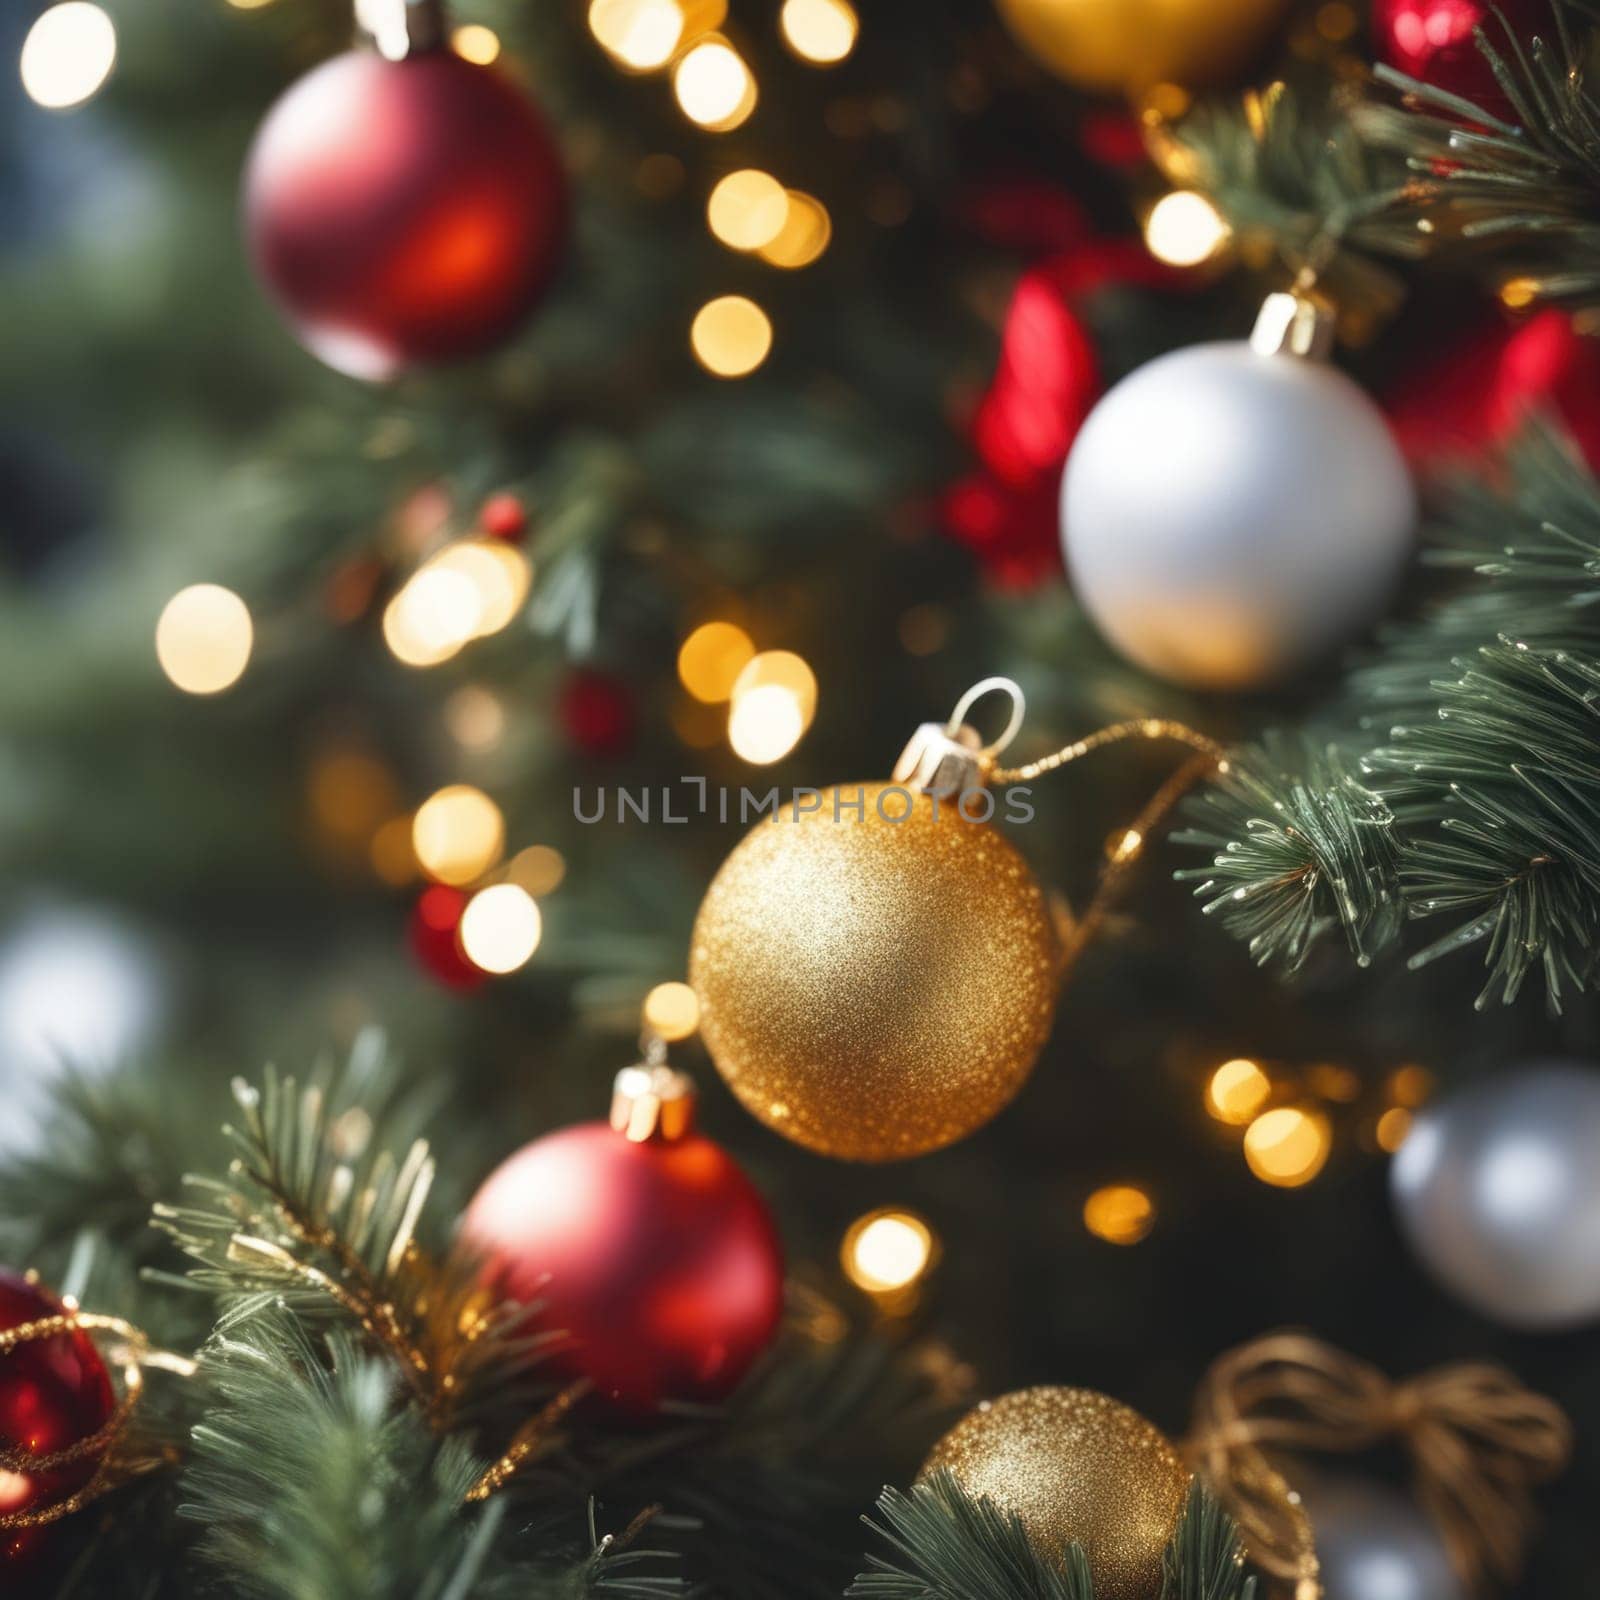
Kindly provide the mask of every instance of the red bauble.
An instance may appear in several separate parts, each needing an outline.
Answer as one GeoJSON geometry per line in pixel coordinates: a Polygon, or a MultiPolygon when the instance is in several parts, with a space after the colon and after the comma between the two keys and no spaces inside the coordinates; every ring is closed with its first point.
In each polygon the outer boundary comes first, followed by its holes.
{"type": "Polygon", "coordinates": [[[556,146],[540,113],[507,76],[440,49],[394,61],[360,50],[329,60],[292,86],[271,109],[255,140],[245,176],[244,222],[254,264],[304,345],[327,364],[362,379],[387,379],[413,364],[447,361],[481,352],[504,338],[529,310],[552,276],[567,223],[566,185],[556,146]]]}
{"type": "Polygon", "coordinates": [[[1579,333],[1568,313],[1551,307],[1516,327],[1498,319],[1467,335],[1436,363],[1409,374],[1390,396],[1387,406],[1398,441],[1410,460],[1423,467],[1445,462],[1470,460],[1509,441],[1534,413],[1549,414],[1568,430],[1592,469],[1600,472],[1600,338],[1579,333]]]}
{"type": "Polygon", "coordinates": [[[633,700],[626,683],[612,675],[596,669],[581,668],[571,671],[559,690],[557,712],[562,727],[573,746],[587,755],[605,757],[622,754],[632,745],[636,720],[633,700]]]}
{"type": "Polygon", "coordinates": [[[1474,38],[1474,29],[1481,27],[1498,54],[1508,59],[1512,56],[1509,37],[1494,13],[1498,8],[1524,47],[1534,33],[1550,34],[1551,16],[1548,0],[1471,0],[1373,0],[1372,23],[1376,54],[1388,65],[1431,86],[1465,98],[1494,115],[1504,117],[1512,110],[1474,38]]]}
{"type": "MultiPolygon", "coordinates": [[[[100,1431],[113,1415],[115,1399],[107,1369],[88,1334],[76,1331],[22,1344],[0,1358],[0,1448],[48,1458],[100,1431]]],[[[92,1455],[53,1470],[32,1473],[0,1468],[0,1514],[42,1509],[58,1503],[91,1481],[98,1463],[92,1455]]],[[[62,1314],[63,1304],[22,1276],[0,1269],[0,1332],[62,1314]]],[[[0,1530],[0,1573],[33,1553],[43,1529],[0,1530]]]]}
{"type": "Polygon", "coordinates": [[[479,526],[486,535],[512,542],[520,542],[526,534],[528,522],[526,507],[518,496],[509,492],[500,492],[486,500],[479,512],[479,526]]]}
{"type": "Polygon", "coordinates": [[[459,931],[462,916],[470,897],[460,889],[436,883],[422,892],[412,912],[409,927],[411,945],[418,961],[429,974],[447,987],[465,990],[475,988],[484,981],[485,974],[469,960],[460,946],[459,931]]]}
{"type": "Polygon", "coordinates": [[[664,1399],[712,1403],[727,1396],[774,1337],[782,1311],[782,1249],[765,1202],[729,1155],[719,1145],[692,1131],[634,1139],[602,1121],[560,1130],[521,1149],[490,1176],[469,1207],[462,1226],[462,1245],[485,1260],[486,1282],[504,1300],[540,1305],[538,1326],[567,1335],[554,1359],[563,1373],[586,1378],[619,1408],[637,1414],[654,1411],[664,1399]]]}

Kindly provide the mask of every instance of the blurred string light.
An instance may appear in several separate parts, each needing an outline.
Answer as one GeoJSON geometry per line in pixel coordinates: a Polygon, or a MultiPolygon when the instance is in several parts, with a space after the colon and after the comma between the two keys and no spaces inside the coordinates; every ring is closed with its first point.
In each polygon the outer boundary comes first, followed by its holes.
{"type": "Polygon", "coordinates": [[[685,982],[667,982],[655,986],[646,997],[642,1011],[645,1027],[667,1043],[688,1039],[697,1031],[699,1024],[699,1002],[694,990],[685,982]]]}
{"type": "Polygon", "coordinates": [[[709,705],[720,704],[730,699],[740,674],[756,654],[754,644],[743,629],[729,622],[713,621],[697,627],[680,646],[677,663],[679,677],[684,687],[696,700],[709,705]]]}
{"type": "Polygon", "coordinates": [[[104,85],[115,63],[117,48],[115,27],[105,11],[86,0],[66,0],[45,10],[35,21],[24,39],[19,62],[21,80],[27,94],[36,104],[49,109],[69,109],[90,99],[104,85]]]}
{"type": "Polygon", "coordinates": [[[239,679],[248,664],[253,644],[253,626],[246,603],[233,591],[212,583],[188,586],[170,599],[156,622],[155,647],[160,668],[177,688],[192,695],[213,695],[228,689],[239,679]]]}
{"type": "Polygon", "coordinates": [[[1394,1153],[1400,1148],[1411,1128],[1413,1121],[1413,1113],[1404,1107],[1394,1106],[1382,1113],[1376,1121],[1375,1136],[1379,1148],[1388,1153],[1394,1153]]]}
{"type": "Polygon", "coordinates": [[[854,47],[859,30],[859,18],[848,0],[785,0],[780,16],[780,26],[784,39],[793,52],[802,59],[817,65],[833,65],[845,59],[854,47]]]}
{"type": "Polygon", "coordinates": [[[719,377],[734,378],[745,376],[754,371],[764,362],[772,346],[772,325],[760,307],[746,297],[728,294],[710,301],[699,310],[691,326],[691,346],[696,357],[708,371],[719,377]]]}
{"type": "Polygon", "coordinates": [[[444,707],[445,724],[452,737],[464,749],[476,752],[488,751],[496,747],[503,737],[507,720],[504,704],[494,692],[481,684],[466,684],[451,694],[444,707]]]}
{"type": "Polygon", "coordinates": [[[727,738],[735,754],[751,764],[764,765],[777,761],[791,751],[809,727],[816,712],[817,682],[808,664],[795,653],[784,651],[766,651],[752,658],[733,685],[727,738]]]}
{"type": "Polygon", "coordinates": [[[473,538],[454,542],[422,565],[390,601],[383,616],[384,637],[392,653],[405,665],[420,667],[437,665],[455,656],[468,642],[500,631],[512,621],[526,598],[534,574],[529,560],[518,547],[501,539],[473,538]]]}
{"type": "Polygon", "coordinates": [[[840,1255],[842,1267],[849,1279],[860,1288],[883,1301],[892,1303],[905,1298],[932,1267],[937,1251],[937,1242],[930,1226],[915,1212],[886,1206],[864,1215],[853,1222],[843,1238],[840,1255]]]}
{"type": "Polygon", "coordinates": [[[826,249],[831,239],[832,223],[826,208],[814,197],[801,191],[786,190],[786,211],[783,225],[773,239],[758,247],[759,258],[771,265],[788,269],[799,269],[818,259],[826,249]]]}
{"type": "Polygon", "coordinates": [[[456,54],[470,63],[487,66],[497,60],[501,53],[501,41],[493,30],[481,24],[466,24],[455,29],[452,35],[452,46],[456,54]]]}
{"type": "Polygon", "coordinates": [[[1312,1181],[1322,1170],[1331,1151],[1331,1131],[1327,1118],[1317,1111],[1294,1107],[1281,1107],[1263,1113],[1250,1123],[1244,1137],[1244,1154],[1251,1171],[1264,1182],[1279,1187],[1299,1187],[1312,1181]]]}
{"type": "Polygon", "coordinates": [[[711,232],[724,245],[742,251],[754,251],[770,244],[783,231],[789,212],[789,194],[774,176],[758,169],[742,169],[726,175],[715,185],[708,200],[707,219],[711,232]]]}
{"type": "Polygon", "coordinates": [[[1141,1188],[1130,1185],[1110,1185],[1096,1190],[1086,1199],[1083,1209],[1083,1224],[1091,1234],[1109,1243],[1124,1246],[1136,1245],[1149,1235],[1156,1221],[1156,1209],[1150,1196],[1141,1188]]]}
{"type": "Polygon", "coordinates": [[[680,57],[674,69],[673,86],[680,108],[691,121],[711,132],[730,132],[748,119],[757,104],[757,87],[750,69],[732,44],[720,34],[712,34],[693,45],[680,57]]]}
{"type": "Polygon", "coordinates": [[[506,880],[515,883],[536,898],[552,893],[564,879],[566,870],[564,858],[552,846],[534,845],[520,850],[507,865],[506,880]]]}
{"type": "Polygon", "coordinates": [[[1272,1085],[1264,1071],[1252,1060],[1239,1058],[1225,1062],[1215,1070],[1208,1083],[1205,1097],[1207,1110],[1216,1120],[1233,1125],[1249,1124],[1265,1105],[1272,1092],[1272,1085]]]}
{"type": "Polygon", "coordinates": [[[1164,196],[1147,215],[1144,227],[1145,241],[1152,255],[1166,264],[1183,267],[1198,265],[1214,257],[1230,237],[1230,227],[1207,197],[1190,190],[1178,190],[1164,196]]]}
{"type": "Polygon", "coordinates": [[[538,948],[542,931],[542,916],[532,896],[522,886],[508,882],[485,887],[472,896],[462,914],[458,936],[462,951],[473,964],[489,974],[504,975],[521,968],[538,948]]]}
{"type": "Polygon", "coordinates": [[[483,792],[469,785],[451,785],[436,792],[419,807],[412,821],[412,848],[423,870],[440,882],[460,886],[474,881],[499,860],[504,844],[504,822],[498,806],[483,792]]]}
{"type": "Polygon", "coordinates": [[[727,0],[592,0],[588,14],[589,27],[595,38],[617,64],[629,72],[648,73],[667,67],[682,50],[726,20],[727,0]]]}

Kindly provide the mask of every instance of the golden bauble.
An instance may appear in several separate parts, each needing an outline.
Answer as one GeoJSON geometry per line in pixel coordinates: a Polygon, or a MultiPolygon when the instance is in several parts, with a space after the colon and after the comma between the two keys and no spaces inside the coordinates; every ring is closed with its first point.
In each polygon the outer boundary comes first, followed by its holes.
{"type": "Polygon", "coordinates": [[[999,11],[1016,37],[1043,65],[1067,82],[1086,90],[1135,94],[1167,81],[1189,86],[1212,83],[1242,69],[1259,50],[1284,11],[1286,0],[998,0],[999,11]]]}
{"type": "Polygon", "coordinates": [[[702,903],[692,941],[690,980],[700,999],[702,1036],[719,1071],[749,1111],[794,1142],[829,1156],[866,1161],[898,1160],[936,1150],[968,1135],[998,1113],[1021,1088],[1046,1038],[1054,1014],[1059,951],[1043,893],[1022,857],[991,825],[965,819],[955,803],[883,783],[824,790],[819,808],[795,814],[793,806],[756,826],[725,861],[702,903]]]}
{"type": "Polygon", "coordinates": [[[1093,1575],[1096,1600],[1152,1600],[1161,1593],[1163,1553],[1175,1530],[1186,1500],[1191,1476],[1167,1438],[1134,1410],[1100,1393],[1077,1388],[1039,1387],[1015,1392],[973,1410],[936,1444],[922,1470],[922,1477],[946,1467],[971,1497],[987,1497],[1000,1509],[1017,1513],[1036,1553],[1048,1564],[1058,1564],[1071,1541],[1082,1545],[1093,1575]]]}

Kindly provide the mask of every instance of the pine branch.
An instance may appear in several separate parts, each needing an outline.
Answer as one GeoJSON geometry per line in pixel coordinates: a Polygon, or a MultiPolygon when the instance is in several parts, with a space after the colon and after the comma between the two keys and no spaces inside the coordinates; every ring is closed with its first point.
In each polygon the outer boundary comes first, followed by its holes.
{"type": "Polygon", "coordinates": [[[1164,1554],[1161,1600],[1255,1600],[1256,1580],[1245,1572],[1243,1550],[1235,1522],[1197,1479],[1192,1482],[1184,1512],[1173,1539],[1164,1554]]]}
{"type": "Polygon", "coordinates": [[[1405,96],[1403,107],[1369,104],[1357,113],[1357,127],[1372,144],[1402,153],[1416,178],[1395,195],[1395,211],[1440,251],[1466,251],[1501,275],[1514,274],[1521,282],[1524,304],[1535,298],[1582,308],[1600,303],[1600,102],[1586,80],[1596,34],[1594,10],[1573,0],[1553,0],[1555,39],[1521,39],[1502,18],[1477,32],[1477,42],[1512,108],[1513,120],[1503,120],[1480,106],[1379,65],[1377,79],[1405,96]]]}

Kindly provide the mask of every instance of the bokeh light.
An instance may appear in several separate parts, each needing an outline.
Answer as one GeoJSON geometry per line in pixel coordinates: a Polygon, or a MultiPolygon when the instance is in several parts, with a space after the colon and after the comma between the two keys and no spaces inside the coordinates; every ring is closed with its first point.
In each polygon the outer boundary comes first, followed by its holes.
{"type": "Polygon", "coordinates": [[[716,376],[728,378],[742,377],[757,369],[767,357],[772,345],[772,324],[759,306],[743,296],[727,295],[708,302],[695,317],[691,330],[691,345],[696,356],[705,368],[716,376]]]}
{"type": "Polygon", "coordinates": [[[699,41],[681,56],[674,71],[674,91],[681,109],[690,120],[709,131],[727,132],[741,125],[755,109],[757,98],[755,79],[741,56],[725,38],[717,34],[699,41]]]}
{"type": "Polygon", "coordinates": [[[1378,1146],[1385,1152],[1394,1153],[1400,1148],[1409,1132],[1414,1119],[1412,1111],[1396,1105],[1384,1112],[1376,1122],[1375,1135],[1378,1146]]]}
{"type": "Polygon", "coordinates": [[[1109,1185],[1096,1190],[1086,1199],[1083,1209],[1083,1224],[1091,1234],[1109,1243],[1125,1246],[1136,1244],[1148,1236],[1155,1223],[1156,1209],[1150,1197],[1143,1189],[1130,1185],[1109,1185]]]}
{"type": "Polygon", "coordinates": [[[35,21],[25,38],[20,57],[20,74],[25,91],[36,104],[49,109],[67,109],[84,103],[98,91],[112,72],[118,45],[114,25],[105,11],[86,0],[67,0],[44,11],[35,21]]]}
{"type": "Polygon", "coordinates": [[[523,966],[537,950],[542,930],[542,916],[533,898],[519,885],[507,882],[482,889],[471,898],[462,915],[459,931],[461,950],[474,965],[489,974],[504,975],[523,966]]]}
{"type": "Polygon", "coordinates": [[[810,264],[822,255],[831,240],[831,218],[822,203],[810,195],[797,190],[787,190],[786,195],[786,210],[783,226],[773,238],[757,250],[761,259],[771,265],[787,269],[797,269],[810,264]]]}
{"type": "Polygon", "coordinates": [[[445,724],[453,738],[463,749],[479,752],[491,750],[499,744],[504,734],[507,718],[504,704],[494,691],[481,684],[467,684],[453,692],[444,705],[445,724]]]}
{"type": "Polygon", "coordinates": [[[803,658],[789,651],[767,651],[752,658],[734,684],[728,730],[729,745],[740,758],[757,766],[776,762],[791,751],[808,728],[815,715],[817,692],[816,678],[803,658]]]}
{"type": "Polygon", "coordinates": [[[1434,1077],[1424,1066],[1409,1062],[1397,1068],[1390,1074],[1387,1084],[1388,1094],[1396,1106],[1414,1109],[1423,1105],[1431,1098],[1434,1088],[1434,1077]]]}
{"type": "Polygon", "coordinates": [[[566,870],[565,861],[560,852],[549,846],[533,845],[520,850],[512,859],[506,868],[506,878],[537,898],[552,893],[564,879],[566,870]]]}
{"type": "Polygon", "coordinates": [[[780,16],[780,26],[785,40],[794,53],[802,59],[817,65],[832,65],[846,58],[853,49],[859,29],[857,13],[847,0],[785,0],[780,16]]]}
{"type": "Polygon", "coordinates": [[[864,1291],[877,1296],[901,1296],[923,1278],[933,1261],[937,1244],[930,1226],[919,1215],[903,1209],[883,1207],[858,1218],[846,1232],[841,1247],[841,1263],[848,1278],[864,1291]]]}
{"type": "Polygon", "coordinates": [[[711,232],[719,241],[733,249],[752,251],[770,244],[784,229],[789,210],[789,194],[774,176],[761,170],[746,168],[728,174],[715,185],[708,199],[707,219],[711,232]]]}
{"type": "Polygon", "coordinates": [[[1144,233],[1147,247],[1158,260],[1173,266],[1195,266],[1209,260],[1219,251],[1230,235],[1229,225],[1208,199],[1193,190],[1178,190],[1166,195],[1152,208],[1145,221],[1144,233]]]}
{"type": "Polygon", "coordinates": [[[1206,1091],[1206,1107],[1210,1114],[1219,1121],[1235,1125],[1249,1124],[1265,1104],[1272,1093],[1272,1085],[1266,1074],[1254,1061],[1240,1058],[1223,1063],[1211,1076],[1206,1091]]]}
{"type": "Polygon", "coordinates": [[[496,61],[501,53],[501,41],[493,30],[481,24],[466,24],[455,29],[452,35],[452,45],[456,54],[465,60],[478,65],[488,65],[496,61]]]}
{"type": "Polygon", "coordinates": [[[685,21],[683,7],[674,0],[592,0],[588,14],[589,28],[598,42],[622,67],[635,72],[650,72],[667,66],[677,52],[684,33],[685,21]]]}
{"type": "Polygon", "coordinates": [[[426,567],[412,576],[385,608],[382,631],[389,649],[402,664],[419,668],[437,665],[457,654],[477,633],[483,614],[483,598],[470,577],[461,571],[443,567],[426,567]]]}
{"type": "Polygon", "coordinates": [[[646,1027],[668,1043],[677,1042],[691,1037],[699,1027],[699,1002],[694,990],[685,982],[667,982],[655,986],[646,997],[643,1007],[643,1019],[646,1027]]]}
{"type": "Polygon", "coordinates": [[[432,877],[449,885],[469,884],[493,866],[499,858],[504,844],[504,825],[500,810],[486,794],[471,785],[451,785],[436,792],[418,808],[412,823],[412,846],[419,864],[432,877]]]}
{"type": "Polygon", "coordinates": [[[239,679],[248,664],[253,644],[253,624],[246,604],[235,592],[215,584],[198,584],[184,589],[170,599],[159,617],[154,638],[157,658],[163,672],[177,688],[192,695],[213,695],[228,689],[239,679]]]}
{"type": "Polygon", "coordinates": [[[754,644],[743,629],[732,623],[716,621],[700,625],[686,638],[679,650],[677,668],[682,685],[697,700],[706,704],[720,704],[730,699],[740,674],[756,654],[754,644]]]}
{"type": "Polygon", "coordinates": [[[1319,1112],[1293,1107],[1280,1107],[1263,1113],[1251,1123],[1244,1136],[1244,1153],[1251,1171],[1264,1182],[1280,1187],[1299,1187],[1313,1180],[1325,1165],[1331,1150],[1331,1131],[1327,1119],[1319,1112]]]}
{"type": "Polygon", "coordinates": [[[475,588],[479,603],[477,622],[471,636],[485,637],[501,630],[513,620],[528,593],[532,580],[532,567],[526,555],[515,545],[497,538],[477,538],[458,541],[430,560],[418,575],[442,571],[459,573],[475,588]]]}

